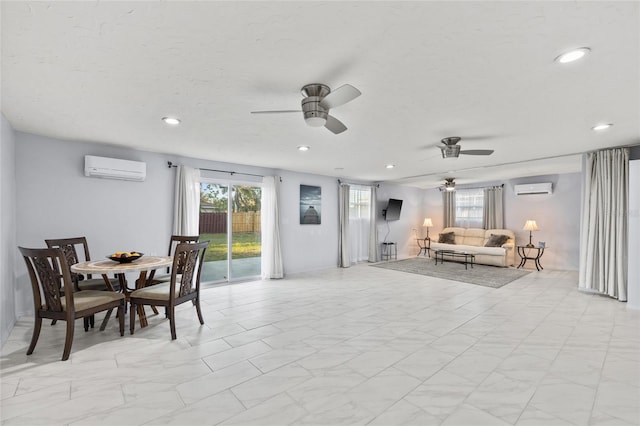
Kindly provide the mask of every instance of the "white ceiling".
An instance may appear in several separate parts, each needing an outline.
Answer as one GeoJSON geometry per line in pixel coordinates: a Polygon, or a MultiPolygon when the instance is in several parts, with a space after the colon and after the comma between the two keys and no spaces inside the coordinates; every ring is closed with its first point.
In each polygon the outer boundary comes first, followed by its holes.
{"type": "Polygon", "coordinates": [[[65,139],[121,145],[156,152],[333,176],[354,180],[393,182],[427,188],[441,185],[445,176],[454,176],[459,184],[581,170],[579,153],[600,148],[640,144],[639,2],[218,2],[1,2],[2,27],[2,111],[16,130],[65,139]],[[298,114],[252,115],[250,110],[299,109],[302,85],[319,82],[336,88],[348,82],[363,91],[360,97],[330,112],[350,128],[337,136],[323,128],[310,128],[298,114]],[[462,149],[495,149],[494,155],[442,159],[437,144],[445,136],[461,136],[462,149]],[[580,62],[560,66],[553,59],[565,50],[588,45],[593,52],[580,62]],[[160,119],[168,114],[183,119],[179,128],[166,127],[160,119]],[[601,122],[615,123],[609,131],[596,133],[590,127],[601,122]],[[302,154],[296,146],[309,145],[311,150],[302,154]]]}

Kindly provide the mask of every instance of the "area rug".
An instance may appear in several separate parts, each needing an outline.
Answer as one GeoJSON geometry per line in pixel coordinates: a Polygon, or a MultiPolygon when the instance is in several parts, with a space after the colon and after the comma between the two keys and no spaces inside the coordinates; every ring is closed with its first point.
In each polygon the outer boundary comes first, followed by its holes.
{"type": "Polygon", "coordinates": [[[445,261],[443,264],[439,263],[436,266],[433,258],[416,257],[402,260],[376,263],[370,266],[399,271],[451,280],[495,288],[499,288],[513,281],[530,273],[530,271],[519,269],[498,267],[474,264],[472,269],[470,265],[467,270],[463,263],[445,261]]]}

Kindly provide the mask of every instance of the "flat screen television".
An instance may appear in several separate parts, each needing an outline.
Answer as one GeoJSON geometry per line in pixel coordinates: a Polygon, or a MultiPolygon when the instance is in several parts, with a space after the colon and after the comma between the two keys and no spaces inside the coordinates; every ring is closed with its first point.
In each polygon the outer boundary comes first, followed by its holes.
{"type": "Polygon", "coordinates": [[[396,199],[389,199],[388,204],[385,215],[385,220],[389,221],[394,220],[399,220],[400,218],[401,210],[403,201],[396,199]]]}

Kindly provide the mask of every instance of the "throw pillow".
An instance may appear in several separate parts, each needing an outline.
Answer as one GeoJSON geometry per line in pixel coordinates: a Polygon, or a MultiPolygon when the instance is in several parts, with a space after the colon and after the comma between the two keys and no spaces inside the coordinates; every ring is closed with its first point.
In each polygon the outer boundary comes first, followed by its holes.
{"type": "Polygon", "coordinates": [[[455,244],[455,233],[453,232],[447,232],[449,233],[444,233],[440,234],[438,241],[439,243],[454,244],[455,244]]]}
{"type": "Polygon", "coordinates": [[[491,234],[490,238],[489,239],[485,245],[485,247],[500,247],[507,242],[507,241],[509,237],[506,235],[501,235],[491,234]]]}

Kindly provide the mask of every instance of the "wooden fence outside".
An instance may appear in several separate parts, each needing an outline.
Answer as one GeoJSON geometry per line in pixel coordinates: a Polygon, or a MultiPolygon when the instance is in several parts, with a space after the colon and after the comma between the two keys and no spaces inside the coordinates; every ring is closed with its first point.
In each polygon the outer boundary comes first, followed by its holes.
{"type": "MultiPolygon", "coordinates": [[[[240,233],[261,232],[261,219],[260,212],[234,212],[232,215],[232,233],[240,233]]],[[[221,212],[222,213],[201,212],[199,220],[199,234],[210,233],[227,233],[227,213],[221,212]]]]}

